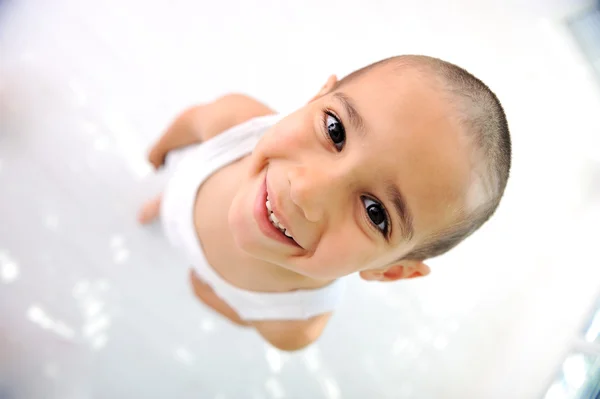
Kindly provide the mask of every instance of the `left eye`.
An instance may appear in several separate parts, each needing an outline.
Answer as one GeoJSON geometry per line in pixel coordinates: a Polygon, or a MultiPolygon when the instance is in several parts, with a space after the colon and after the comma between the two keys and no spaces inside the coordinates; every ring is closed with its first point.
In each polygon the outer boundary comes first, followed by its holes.
{"type": "Polygon", "coordinates": [[[370,222],[386,236],[389,228],[388,223],[389,225],[387,214],[384,207],[378,202],[368,197],[362,197],[363,204],[365,205],[366,212],[370,222]]]}
{"type": "Polygon", "coordinates": [[[342,150],[345,144],[346,138],[346,134],[345,129],[342,123],[332,113],[326,112],[325,117],[325,125],[329,139],[333,143],[336,148],[338,152],[342,150]]]}

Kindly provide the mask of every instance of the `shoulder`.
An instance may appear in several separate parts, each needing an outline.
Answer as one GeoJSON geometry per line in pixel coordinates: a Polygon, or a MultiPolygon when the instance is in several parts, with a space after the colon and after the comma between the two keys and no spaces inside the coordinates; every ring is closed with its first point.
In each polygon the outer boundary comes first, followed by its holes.
{"type": "Polygon", "coordinates": [[[252,322],[252,326],[258,331],[260,335],[272,345],[280,350],[289,351],[301,350],[318,339],[324,330],[333,313],[325,313],[305,320],[258,321],[252,322]]]}
{"type": "Polygon", "coordinates": [[[223,106],[231,110],[236,111],[236,117],[245,120],[249,118],[277,113],[274,110],[262,102],[250,96],[239,93],[231,93],[220,97],[214,101],[214,105],[223,106]]]}
{"type": "Polygon", "coordinates": [[[258,100],[244,94],[232,93],[220,97],[210,103],[192,106],[186,109],[175,119],[170,129],[177,129],[190,132],[201,141],[206,141],[228,129],[254,118],[269,115],[276,114],[274,110],[258,100]]]}
{"type": "Polygon", "coordinates": [[[275,114],[275,111],[260,101],[244,94],[232,93],[223,96],[215,100],[206,107],[200,108],[195,112],[193,117],[198,119],[198,123],[202,124],[202,139],[207,140],[234,126],[241,124],[249,120],[257,117],[275,114]]]}

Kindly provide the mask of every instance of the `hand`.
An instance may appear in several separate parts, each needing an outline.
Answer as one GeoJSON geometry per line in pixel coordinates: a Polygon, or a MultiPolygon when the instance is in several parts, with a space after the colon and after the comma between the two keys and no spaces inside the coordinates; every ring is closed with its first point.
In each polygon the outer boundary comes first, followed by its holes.
{"type": "Polygon", "coordinates": [[[215,311],[228,319],[235,324],[240,326],[247,327],[251,324],[243,320],[240,317],[234,310],[215,293],[211,287],[199,278],[193,269],[190,269],[189,273],[189,277],[194,295],[206,305],[213,309],[215,311]]]}
{"type": "Polygon", "coordinates": [[[156,143],[151,149],[148,155],[148,160],[153,166],[156,170],[157,170],[164,165],[165,159],[166,157],[166,153],[162,147],[159,143],[156,143]]]}
{"type": "Polygon", "coordinates": [[[164,165],[167,154],[171,151],[190,145],[198,143],[203,141],[201,134],[204,118],[205,120],[206,106],[195,106],[186,110],[179,115],[166,130],[152,148],[148,155],[149,162],[157,169],[164,165]]]}

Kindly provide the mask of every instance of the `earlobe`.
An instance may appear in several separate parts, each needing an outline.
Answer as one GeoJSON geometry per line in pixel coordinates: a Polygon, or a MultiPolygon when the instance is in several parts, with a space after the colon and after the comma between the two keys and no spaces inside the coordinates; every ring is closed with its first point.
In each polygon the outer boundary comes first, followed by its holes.
{"type": "Polygon", "coordinates": [[[396,265],[390,267],[382,273],[385,279],[384,281],[394,281],[406,278],[411,278],[409,277],[412,273],[407,267],[400,265],[396,265]]]}
{"type": "Polygon", "coordinates": [[[364,280],[367,281],[384,281],[383,272],[379,270],[364,270],[359,272],[360,277],[364,280]]]}
{"type": "Polygon", "coordinates": [[[328,79],[325,84],[320,90],[309,102],[309,103],[317,99],[333,90],[337,84],[338,81],[336,75],[331,75],[328,79]]]}
{"type": "Polygon", "coordinates": [[[321,90],[320,94],[323,95],[328,93],[334,89],[338,82],[337,76],[335,75],[331,75],[321,90]]]}
{"type": "Polygon", "coordinates": [[[415,266],[414,271],[414,275],[409,278],[416,277],[424,277],[430,274],[431,270],[429,266],[422,262],[418,262],[415,266]]]}
{"type": "Polygon", "coordinates": [[[384,269],[368,270],[359,272],[362,279],[369,281],[379,281],[388,282],[426,276],[430,273],[430,269],[424,262],[407,261],[400,264],[389,266],[384,269]]]}

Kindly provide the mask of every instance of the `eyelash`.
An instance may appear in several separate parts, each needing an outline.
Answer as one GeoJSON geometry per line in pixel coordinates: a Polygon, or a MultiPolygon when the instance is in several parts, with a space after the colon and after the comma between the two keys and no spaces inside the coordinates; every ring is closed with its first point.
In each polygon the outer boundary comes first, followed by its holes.
{"type": "Polygon", "coordinates": [[[389,241],[389,237],[391,236],[391,218],[390,218],[386,208],[379,200],[374,197],[370,195],[363,195],[360,199],[364,209],[363,214],[367,220],[368,224],[383,236],[386,241],[389,241]],[[385,230],[383,231],[371,220],[368,214],[368,207],[365,207],[364,202],[365,199],[372,201],[378,204],[383,211],[385,215],[385,230]]]}
{"type": "Polygon", "coordinates": [[[336,146],[331,137],[328,133],[327,122],[327,117],[331,117],[335,119],[344,127],[344,131],[346,130],[345,129],[344,125],[341,120],[341,118],[337,116],[337,114],[330,109],[326,108],[325,107],[322,111],[321,126],[322,124],[323,132],[325,137],[329,143],[336,151],[337,152],[341,152],[336,149],[336,146]]]}
{"type": "MultiPolygon", "coordinates": [[[[376,198],[370,195],[361,195],[360,199],[363,207],[363,214],[366,219],[368,224],[382,235],[387,242],[389,240],[391,229],[391,220],[385,206],[376,198]],[[368,214],[368,208],[364,206],[364,199],[368,199],[378,204],[385,214],[386,227],[384,231],[380,230],[370,218],[368,214]]],[[[324,134],[329,143],[332,147],[336,148],[335,144],[328,133],[327,122],[327,118],[331,117],[335,119],[344,127],[344,125],[339,117],[330,109],[324,108],[322,111],[322,126],[324,134]]],[[[347,133],[346,138],[347,140],[347,133]]]]}

